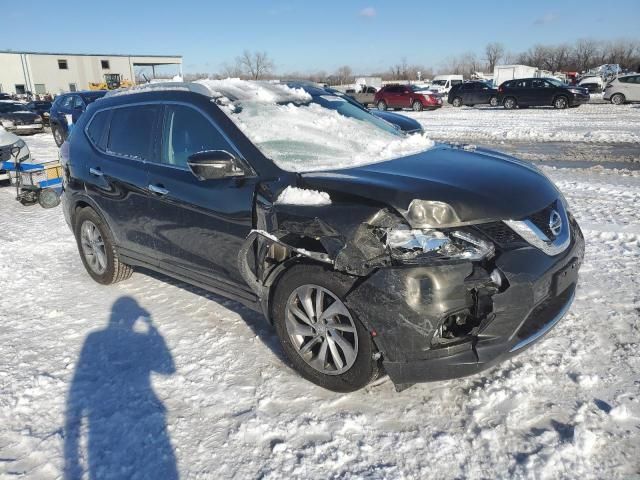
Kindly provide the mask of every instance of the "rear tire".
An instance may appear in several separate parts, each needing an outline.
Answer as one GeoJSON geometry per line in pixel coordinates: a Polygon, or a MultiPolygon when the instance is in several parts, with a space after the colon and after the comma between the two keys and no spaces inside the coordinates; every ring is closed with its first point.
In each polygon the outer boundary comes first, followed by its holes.
{"type": "Polygon", "coordinates": [[[377,104],[377,109],[382,111],[386,111],[387,109],[387,105],[385,101],[384,100],[380,100],[377,104]]]}
{"type": "Polygon", "coordinates": [[[56,125],[55,125],[51,127],[51,128],[55,143],[59,148],[63,144],[66,139],[66,137],[60,127],[56,125]]]}
{"type": "Polygon", "coordinates": [[[272,305],[272,316],[281,345],[291,365],[304,378],[324,388],[338,392],[351,392],[364,387],[378,377],[380,370],[378,360],[373,358],[376,351],[371,335],[358,319],[342,302],[353,283],[353,278],[318,265],[299,264],[291,267],[278,282],[272,305]],[[328,312],[332,306],[336,314],[324,319],[318,312],[328,312]],[[306,309],[302,298],[309,298],[306,309]],[[334,361],[336,352],[341,359],[334,361]],[[318,297],[323,307],[318,308],[318,297]],[[339,328],[330,328],[335,324],[339,328]]]}
{"type": "Polygon", "coordinates": [[[626,101],[626,97],[621,93],[617,93],[612,96],[610,100],[612,104],[617,105],[621,105],[625,103],[626,101]]]}
{"type": "Polygon", "coordinates": [[[462,98],[460,97],[455,97],[452,102],[452,105],[455,107],[461,107],[463,104],[462,98]]]}
{"type": "Polygon", "coordinates": [[[79,211],[75,220],[74,231],[81,259],[89,275],[98,283],[105,285],[112,284],[129,278],[133,272],[132,267],[122,262],[115,248],[113,237],[108,226],[98,214],[92,209],[88,207],[79,211]]]}
{"type": "Polygon", "coordinates": [[[517,102],[515,98],[513,97],[508,97],[503,101],[503,105],[505,109],[510,110],[515,109],[517,106],[517,102]]]}
{"type": "Polygon", "coordinates": [[[422,104],[419,100],[415,100],[412,105],[412,107],[413,111],[417,111],[418,112],[423,110],[424,108],[422,104]]]}

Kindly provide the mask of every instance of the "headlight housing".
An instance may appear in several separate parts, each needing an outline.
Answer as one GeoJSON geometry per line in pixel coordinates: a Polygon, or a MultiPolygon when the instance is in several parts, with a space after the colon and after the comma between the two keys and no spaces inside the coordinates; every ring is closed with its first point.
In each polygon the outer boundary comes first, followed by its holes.
{"type": "Polygon", "coordinates": [[[481,239],[466,231],[460,230],[444,231],[433,229],[410,229],[404,226],[388,229],[386,233],[386,246],[395,260],[414,262],[433,260],[462,260],[477,261],[492,257],[496,251],[493,244],[481,239]]]}
{"type": "Polygon", "coordinates": [[[460,223],[460,218],[452,207],[448,204],[443,202],[426,200],[414,199],[409,205],[406,215],[407,219],[412,227],[417,228],[434,228],[452,226],[460,223]]]}
{"type": "Polygon", "coordinates": [[[17,147],[21,149],[25,147],[26,146],[25,142],[21,139],[20,139],[11,146],[13,146],[17,147]]]}

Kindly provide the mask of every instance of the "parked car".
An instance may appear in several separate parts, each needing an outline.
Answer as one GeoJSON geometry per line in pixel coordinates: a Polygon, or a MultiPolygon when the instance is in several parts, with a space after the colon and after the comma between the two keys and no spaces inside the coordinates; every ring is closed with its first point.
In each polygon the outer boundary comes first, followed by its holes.
{"type": "Polygon", "coordinates": [[[0,104],[0,126],[6,130],[18,134],[29,134],[40,133],[44,130],[42,120],[38,114],[28,110],[25,104],[7,101],[2,101],[0,104]]]}
{"type": "Polygon", "coordinates": [[[34,112],[40,115],[44,125],[48,125],[49,123],[50,112],[52,104],[52,102],[46,101],[31,101],[26,106],[29,110],[34,112]]]}
{"type": "Polygon", "coordinates": [[[6,93],[2,92],[0,92],[0,100],[12,100],[12,98],[11,94],[6,93]]]}
{"type": "Polygon", "coordinates": [[[464,80],[462,75],[436,75],[430,85],[430,90],[435,93],[442,95],[447,95],[453,86],[457,85],[462,84],[464,80]]]}
{"type": "Polygon", "coordinates": [[[166,84],[112,95],[90,105],[61,151],[65,180],[64,215],[77,240],[79,253],[88,274],[98,283],[109,284],[129,278],[135,266],[142,266],[205,288],[262,312],[275,328],[285,355],[303,377],[326,388],[342,392],[360,389],[385,371],[399,388],[416,382],[448,379],[476,373],[520,352],[549,331],[567,311],[573,299],[584,250],[583,236],[561,193],[536,167],[512,157],[483,149],[433,143],[425,137],[408,135],[333,94],[316,96],[278,84],[244,81],[235,79],[186,84],[166,84]]]}
{"type": "Polygon", "coordinates": [[[640,101],[640,74],[629,75],[621,76],[609,82],[605,88],[603,98],[616,105],[620,105],[629,102],[636,102],[640,101]]]}
{"type": "Polygon", "coordinates": [[[57,96],[52,104],[50,112],[50,123],[52,134],[57,145],[61,146],[67,138],[72,127],[78,120],[89,104],[102,97],[106,94],[106,90],[99,90],[97,91],[85,91],[68,93],[57,96]]]}
{"type": "Polygon", "coordinates": [[[503,83],[498,89],[498,103],[507,109],[522,108],[527,108],[531,106],[553,106],[557,109],[563,109],[569,107],[576,107],[589,101],[590,97],[588,90],[585,88],[567,85],[553,78],[528,78],[508,81],[503,83]]]}
{"type": "Polygon", "coordinates": [[[10,176],[8,171],[2,168],[3,162],[18,160],[22,162],[30,161],[30,152],[28,147],[25,142],[13,133],[7,131],[0,126],[0,182],[10,182],[10,176]]]}
{"type": "Polygon", "coordinates": [[[478,81],[471,81],[453,86],[448,95],[448,103],[456,107],[464,105],[471,106],[479,104],[489,104],[492,106],[498,106],[497,95],[497,89],[491,87],[486,82],[478,81]]]}
{"type": "Polygon", "coordinates": [[[603,91],[603,79],[599,76],[589,76],[581,78],[577,84],[580,87],[585,88],[591,93],[599,93],[603,91]]]}
{"type": "Polygon", "coordinates": [[[360,91],[356,92],[354,88],[346,91],[346,94],[353,98],[361,104],[367,107],[371,104],[374,104],[375,96],[377,91],[376,87],[363,85],[360,91]]]}
{"type": "Polygon", "coordinates": [[[442,107],[442,99],[433,93],[422,91],[416,87],[411,85],[388,85],[383,87],[375,94],[374,101],[378,109],[383,111],[389,108],[399,109],[410,108],[415,111],[432,110],[442,107]]]}

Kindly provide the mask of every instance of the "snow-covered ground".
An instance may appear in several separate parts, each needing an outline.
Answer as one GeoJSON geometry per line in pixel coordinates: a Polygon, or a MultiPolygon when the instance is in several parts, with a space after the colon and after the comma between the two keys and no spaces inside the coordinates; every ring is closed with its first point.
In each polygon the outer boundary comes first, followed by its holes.
{"type": "Polygon", "coordinates": [[[421,123],[428,136],[437,140],[455,140],[484,142],[565,142],[614,143],[637,143],[640,151],[640,105],[627,105],[617,106],[608,104],[586,104],[579,107],[560,111],[550,108],[531,108],[523,110],[506,110],[502,107],[493,107],[486,106],[453,108],[448,106],[435,111],[415,112],[402,112],[416,119],[421,123]]]}
{"type": "MultiPolygon", "coordinates": [[[[137,271],[130,280],[108,287],[95,284],[84,271],[74,241],[59,208],[24,207],[12,199],[12,189],[0,188],[0,440],[0,478],[60,479],[65,465],[94,466],[96,478],[174,478],[176,470],[181,478],[320,478],[536,478],[634,478],[640,467],[640,175],[606,170],[545,170],[566,194],[586,236],[586,255],[576,300],[568,316],[541,343],[483,375],[454,381],[417,385],[398,395],[386,378],[362,391],[346,395],[330,393],[304,380],[284,364],[275,333],[257,314],[233,302],[157,275],[137,271]],[[149,322],[138,319],[131,329],[127,324],[142,314],[151,317],[149,322]],[[90,421],[79,422],[84,411],[90,421]]],[[[37,158],[56,152],[44,136],[25,137],[37,158]]]]}

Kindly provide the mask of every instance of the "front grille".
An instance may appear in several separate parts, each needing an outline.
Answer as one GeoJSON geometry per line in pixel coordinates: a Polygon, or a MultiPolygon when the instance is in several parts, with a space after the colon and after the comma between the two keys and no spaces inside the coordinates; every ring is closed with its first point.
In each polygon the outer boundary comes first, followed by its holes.
{"type": "Polygon", "coordinates": [[[497,244],[502,247],[515,246],[522,244],[526,244],[525,240],[502,221],[483,224],[477,226],[481,231],[497,244]]]}
{"type": "Polygon", "coordinates": [[[556,237],[552,232],[549,226],[549,223],[552,211],[556,210],[556,204],[555,200],[552,204],[528,217],[530,221],[536,225],[550,240],[556,237]]]}

